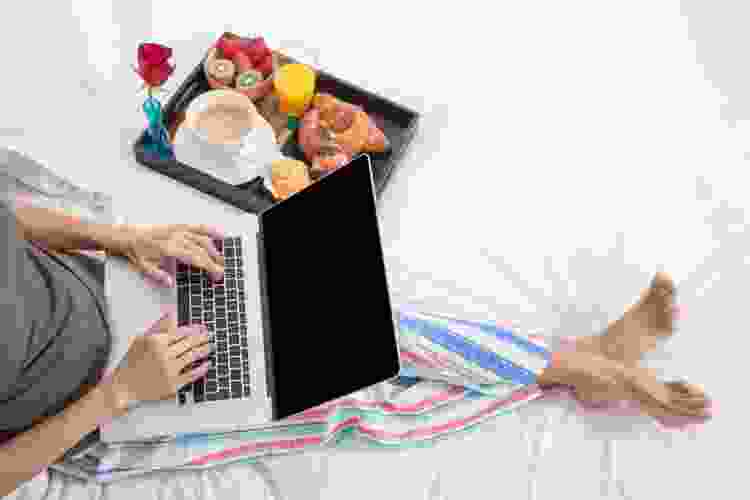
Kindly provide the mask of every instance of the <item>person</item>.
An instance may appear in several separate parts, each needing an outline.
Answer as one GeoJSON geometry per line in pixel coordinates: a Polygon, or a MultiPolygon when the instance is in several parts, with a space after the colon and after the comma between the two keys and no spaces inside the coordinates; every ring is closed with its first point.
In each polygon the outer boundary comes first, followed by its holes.
{"type": "MultiPolygon", "coordinates": [[[[166,286],[175,286],[160,264],[171,258],[199,267],[218,280],[223,274],[223,260],[212,241],[223,236],[217,230],[202,226],[174,225],[149,227],[90,223],[42,208],[30,206],[7,206],[0,203],[0,229],[4,238],[0,263],[0,319],[3,347],[0,351],[0,429],[7,432],[0,450],[0,496],[8,494],[86,440],[95,438],[99,425],[125,414],[134,401],[154,401],[173,397],[179,388],[206,374],[207,363],[194,366],[210,354],[208,333],[199,325],[177,327],[173,312],[165,314],[146,335],[134,337],[123,360],[109,376],[102,375],[111,342],[103,290],[103,264],[74,250],[96,250],[125,257],[137,269],[166,286]]],[[[653,373],[639,366],[638,361],[659,337],[668,337],[672,333],[671,310],[674,292],[670,278],[659,274],[641,300],[601,336],[586,337],[577,342],[574,350],[555,350],[552,361],[537,378],[539,386],[560,384],[572,386],[582,400],[636,399],[651,415],[705,415],[707,398],[700,389],[686,384],[667,384],[659,382],[653,373]]]]}

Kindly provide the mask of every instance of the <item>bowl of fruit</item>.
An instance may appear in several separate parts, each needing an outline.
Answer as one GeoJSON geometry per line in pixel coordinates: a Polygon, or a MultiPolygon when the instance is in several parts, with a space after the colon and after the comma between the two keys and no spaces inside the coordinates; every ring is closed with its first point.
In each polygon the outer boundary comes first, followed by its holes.
{"type": "Polygon", "coordinates": [[[256,100],[266,96],[273,91],[273,74],[280,64],[279,55],[270,50],[262,37],[248,38],[239,36],[228,32],[223,34],[215,44],[209,50],[203,64],[204,72],[210,87],[214,89],[232,89],[244,94],[252,100],[256,100]]]}

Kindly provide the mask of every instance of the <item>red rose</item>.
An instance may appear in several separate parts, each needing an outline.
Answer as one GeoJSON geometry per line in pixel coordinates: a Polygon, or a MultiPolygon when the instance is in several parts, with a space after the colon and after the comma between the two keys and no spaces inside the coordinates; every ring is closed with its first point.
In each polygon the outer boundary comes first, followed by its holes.
{"type": "Polygon", "coordinates": [[[159,87],[167,80],[174,70],[174,66],[170,65],[168,60],[172,55],[172,49],[155,43],[141,43],[138,48],[138,67],[137,72],[143,79],[147,86],[152,87],[159,87]]]}

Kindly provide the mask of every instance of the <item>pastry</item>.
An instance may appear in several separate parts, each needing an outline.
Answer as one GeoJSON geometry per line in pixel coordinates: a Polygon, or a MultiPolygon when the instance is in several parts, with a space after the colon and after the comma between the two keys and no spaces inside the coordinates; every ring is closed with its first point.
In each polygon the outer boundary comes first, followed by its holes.
{"type": "Polygon", "coordinates": [[[345,153],[341,152],[336,152],[331,154],[321,154],[315,157],[312,163],[311,172],[312,176],[317,179],[327,174],[348,163],[351,159],[351,157],[345,153]]]}
{"type": "Polygon", "coordinates": [[[317,108],[311,108],[306,112],[301,121],[298,133],[298,141],[300,146],[308,160],[312,161],[319,152],[323,138],[321,134],[320,113],[317,108]]]}
{"type": "Polygon", "coordinates": [[[354,117],[351,126],[343,131],[335,133],[335,141],[345,149],[352,156],[362,151],[367,141],[369,133],[369,119],[367,115],[364,111],[359,110],[354,113],[354,117]]]}
{"type": "Polygon", "coordinates": [[[276,200],[284,200],[293,194],[302,190],[312,183],[308,171],[307,165],[301,161],[289,158],[285,158],[274,161],[271,166],[273,195],[276,200]]]}

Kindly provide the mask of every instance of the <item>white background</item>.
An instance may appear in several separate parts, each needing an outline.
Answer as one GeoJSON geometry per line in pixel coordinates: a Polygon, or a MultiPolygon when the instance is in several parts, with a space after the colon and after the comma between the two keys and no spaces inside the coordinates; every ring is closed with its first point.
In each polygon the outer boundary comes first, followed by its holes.
{"type": "MultiPolygon", "coordinates": [[[[589,334],[617,316],[659,268],[674,274],[687,315],[666,356],[653,364],[668,374],[703,383],[718,402],[720,415],[696,434],[667,437],[652,432],[644,420],[631,422],[626,432],[593,433],[593,420],[533,409],[518,412],[525,427],[502,416],[480,433],[439,445],[437,449],[362,455],[310,454],[269,461],[264,482],[252,483],[259,471],[242,465],[219,471],[134,482],[143,498],[155,498],[161,488],[189,498],[206,490],[224,498],[249,498],[275,481],[285,498],[499,498],[702,498],[718,490],[729,498],[742,497],[746,374],[746,281],[749,134],[748,9],[739,1],[604,1],[586,0],[514,2],[234,2],[29,0],[2,7],[0,38],[4,49],[0,138],[49,163],[58,173],[87,188],[113,194],[118,211],[134,222],[149,222],[180,215],[176,207],[198,195],[134,163],[129,147],[143,125],[137,76],[132,72],[138,42],[150,40],[174,47],[177,70],[166,86],[173,91],[198,61],[207,45],[222,31],[264,35],[272,46],[292,45],[317,56],[325,69],[423,113],[419,132],[381,201],[382,228],[395,295],[469,317],[513,319],[554,334],[589,334]],[[545,441],[524,418],[545,414],[554,439],[545,441]],[[510,444],[529,432],[531,448],[510,444]],[[248,484],[232,486],[236,476],[248,484]]],[[[70,495],[59,483],[53,496],[70,495]]]]}

